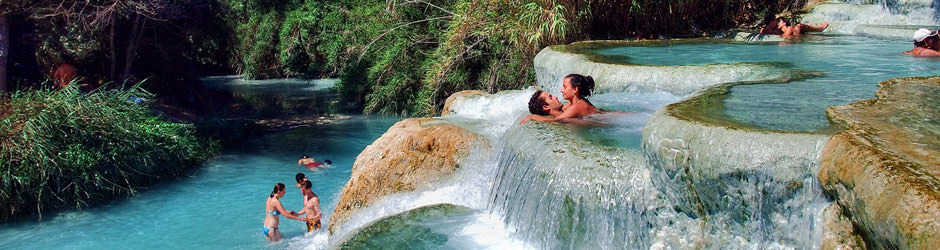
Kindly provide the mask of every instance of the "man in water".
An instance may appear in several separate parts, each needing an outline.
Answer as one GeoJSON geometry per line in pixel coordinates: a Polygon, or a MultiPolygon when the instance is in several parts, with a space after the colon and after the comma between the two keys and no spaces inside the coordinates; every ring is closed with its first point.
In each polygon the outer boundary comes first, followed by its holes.
{"type": "Polygon", "coordinates": [[[932,32],[925,28],[921,28],[914,33],[913,37],[913,41],[915,48],[909,51],[905,51],[904,54],[907,54],[915,56],[940,56],[940,52],[938,52],[939,47],[938,46],[938,42],[940,42],[940,35],[937,30],[932,32]]]}
{"type": "Polygon", "coordinates": [[[298,214],[305,214],[307,219],[306,226],[307,224],[307,232],[311,232],[317,230],[321,228],[321,224],[320,219],[322,218],[322,214],[320,208],[320,203],[317,195],[311,191],[312,184],[309,180],[305,180],[301,185],[301,189],[304,197],[304,209],[298,214]]]}
{"type": "MultiPolygon", "coordinates": [[[[560,115],[563,113],[562,109],[563,105],[558,99],[547,92],[541,90],[537,90],[530,99],[528,103],[528,108],[531,114],[535,115],[546,116],[552,116],[552,117],[560,115]]],[[[533,119],[529,116],[528,116],[521,121],[522,123],[533,119]]]]}

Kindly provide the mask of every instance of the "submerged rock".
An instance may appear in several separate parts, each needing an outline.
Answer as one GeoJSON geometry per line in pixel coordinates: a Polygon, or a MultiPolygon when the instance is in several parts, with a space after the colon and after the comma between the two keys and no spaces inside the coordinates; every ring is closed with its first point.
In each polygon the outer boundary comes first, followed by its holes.
{"type": "Polygon", "coordinates": [[[343,242],[339,249],[436,249],[443,248],[449,241],[448,235],[436,231],[435,225],[446,221],[450,222],[456,220],[452,217],[469,214],[472,209],[450,204],[437,204],[418,208],[385,218],[364,227],[354,235],[343,242]]]}
{"type": "Polygon", "coordinates": [[[940,120],[940,77],[923,78],[900,78],[881,82],[875,98],[841,106],[830,107],[826,112],[830,120],[842,125],[846,130],[834,136],[826,145],[823,151],[818,177],[824,189],[848,214],[856,228],[860,229],[868,245],[880,248],[925,249],[940,246],[940,196],[940,120]]]}
{"type": "Polygon", "coordinates": [[[737,41],[748,42],[781,42],[786,40],[778,35],[762,34],[758,33],[740,32],[736,32],[733,36],[729,36],[737,41]]]}
{"type": "Polygon", "coordinates": [[[453,174],[459,166],[459,161],[469,153],[473,145],[483,139],[476,134],[449,124],[445,120],[426,118],[412,118],[396,123],[384,134],[361,152],[355,161],[350,179],[344,187],[337,205],[330,219],[329,230],[333,233],[337,225],[342,225],[359,207],[366,207],[388,194],[410,191],[453,174]]]}
{"type": "Polygon", "coordinates": [[[824,210],[824,215],[825,225],[823,239],[820,249],[826,250],[839,249],[866,249],[865,244],[855,230],[850,220],[844,216],[842,207],[835,203],[833,203],[824,210]]]}

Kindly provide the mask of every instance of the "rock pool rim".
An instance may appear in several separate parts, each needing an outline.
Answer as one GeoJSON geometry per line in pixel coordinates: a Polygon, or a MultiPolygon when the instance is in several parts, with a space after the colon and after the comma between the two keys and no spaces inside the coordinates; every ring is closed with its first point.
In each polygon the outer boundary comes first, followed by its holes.
{"type": "MultiPolygon", "coordinates": [[[[730,129],[757,132],[792,134],[814,134],[831,135],[843,130],[842,127],[835,123],[829,120],[829,126],[821,129],[806,131],[801,131],[761,128],[739,121],[731,117],[724,112],[724,102],[729,96],[732,87],[736,86],[766,84],[787,84],[792,81],[801,79],[789,79],[791,80],[763,81],[751,82],[753,81],[726,83],[713,86],[702,89],[692,96],[681,101],[668,105],[664,108],[666,113],[670,116],[685,121],[704,124],[714,126],[718,126],[730,129]]],[[[796,74],[796,76],[811,78],[813,72],[806,72],[806,74],[796,74]]]]}
{"type": "MultiPolygon", "coordinates": [[[[698,65],[693,64],[687,65],[662,65],[648,64],[626,63],[615,59],[628,58],[630,56],[622,55],[601,55],[591,52],[591,50],[621,47],[664,47],[680,45],[701,44],[724,44],[747,45],[760,46],[763,44],[776,44],[780,42],[776,41],[756,41],[758,42],[739,41],[728,38],[708,38],[673,39],[653,40],[595,40],[574,42],[569,44],[548,46],[547,48],[556,51],[580,55],[585,57],[589,61],[597,63],[627,66],[671,67],[701,66],[720,65],[750,65],[779,64],[782,62],[746,62],[724,63],[713,63],[698,65]]],[[[828,34],[823,37],[828,37],[849,36],[847,35],[830,35],[828,34]]]]}

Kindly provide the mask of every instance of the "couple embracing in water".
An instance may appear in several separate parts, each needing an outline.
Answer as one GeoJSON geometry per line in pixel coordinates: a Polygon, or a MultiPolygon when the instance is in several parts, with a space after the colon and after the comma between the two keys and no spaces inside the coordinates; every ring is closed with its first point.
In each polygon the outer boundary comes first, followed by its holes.
{"type": "Polygon", "coordinates": [[[304,206],[302,212],[288,211],[284,208],[279,199],[285,196],[286,190],[284,183],[277,183],[266,201],[265,208],[266,212],[262,227],[262,234],[270,241],[279,241],[282,237],[278,228],[281,215],[291,219],[305,221],[307,228],[307,232],[309,232],[320,229],[322,214],[320,208],[320,202],[318,197],[312,190],[312,184],[303,173],[298,173],[295,178],[303,196],[304,206]],[[298,217],[303,214],[307,217],[298,217]]]}
{"type": "Polygon", "coordinates": [[[528,104],[529,111],[533,114],[527,116],[520,121],[521,124],[531,120],[540,121],[556,121],[574,123],[590,123],[582,120],[582,117],[600,112],[587,98],[591,95],[595,85],[592,77],[578,74],[570,74],[563,79],[561,92],[564,99],[568,101],[568,104],[563,104],[554,96],[545,91],[537,90],[532,96],[528,104]]]}

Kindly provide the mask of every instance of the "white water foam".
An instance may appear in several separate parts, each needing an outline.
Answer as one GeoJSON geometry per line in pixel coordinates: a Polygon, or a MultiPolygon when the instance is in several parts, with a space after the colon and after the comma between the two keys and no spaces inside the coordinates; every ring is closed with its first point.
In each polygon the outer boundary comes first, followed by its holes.
{"type": "Polygon", "coordinates": [[[360,209],[350,216],[350,220],[338,227],[332,236],[325,230],[292,239],[289,245],[289,249],[328,249],[335,248],[364,227],[385,218],[421,207],[439,204],[452,204],[472,209],[474,219],[448,241],[448,245],[457,244],[453,247],[464,249],[533,249],[525,243],[513,237],[513,229],[509,228],[496,216],[486,212],[486,201],[496,168],[494,162],[488,160],[490,156],[489,148],[478,148],[471,149],[470,154],[458,164],[462,166],[453,177],[434,183],[414,191],[387,195],[369,206],[360,209]]]}

